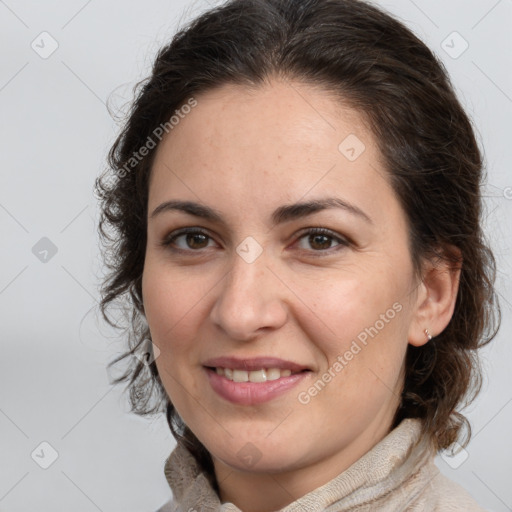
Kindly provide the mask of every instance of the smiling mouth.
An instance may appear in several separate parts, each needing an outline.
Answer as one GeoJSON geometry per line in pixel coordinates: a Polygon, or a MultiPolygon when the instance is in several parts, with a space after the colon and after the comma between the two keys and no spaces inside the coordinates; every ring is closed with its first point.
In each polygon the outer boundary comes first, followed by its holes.
{"type": "Polygon", "coordinates": [[[309,370],[293,371],[289,369],[271,368],[263,368],[249,371],[242,369],[237,369],[218,367],[206,367],[209,369],[231,381],[239,383],[243,382],[262,383],[277,380],[284,377],[290,377],[288,376],[311,371],[309,370]]]}
{"type": "Polygon", "coordinates": [[[307,369],[294,368],[293,372],[290,368],[279,368],[273,367],[247,370],[234,368],[228,368],[220,366],[204,366],[207,377],[212,388],[220,397],[236,405],[247,406],[253,406],[268,402],[286,393],[309,377],[312,371],[307,369]]]}

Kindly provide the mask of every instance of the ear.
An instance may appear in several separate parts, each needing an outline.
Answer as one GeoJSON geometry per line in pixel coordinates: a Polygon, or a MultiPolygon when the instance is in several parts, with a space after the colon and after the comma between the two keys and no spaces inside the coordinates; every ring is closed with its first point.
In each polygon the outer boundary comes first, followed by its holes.
{"type": "Polygon", "coordinates": [[[422,279],[418,289],[416,309],[413,319],[409,329],[408,340],[411,345],[418,347],[427,343],[429,339],[425,331],[426,328],[433,338],[442,332],[449,323],[453,315],[459,287],[460,273],[462,262],[461,252],[458,248],[451,246],[448,252],[444,251],[449,256],[445,259],[438,256],[433,260],[426,260],[423,266],[422,279]]]}

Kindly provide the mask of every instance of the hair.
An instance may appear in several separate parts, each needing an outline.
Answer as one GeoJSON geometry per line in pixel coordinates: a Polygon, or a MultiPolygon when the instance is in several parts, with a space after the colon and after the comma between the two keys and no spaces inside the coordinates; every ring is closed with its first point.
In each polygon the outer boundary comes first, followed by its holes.
{"type": "Polygon", "coordinates": [[[109,152],[107,169],[96,181],[96,193],[101,205],[101,218],[98,227],[108,273],[102,283],[100,309],[108,323],[124,331],[130,349],[109,364],[113,365],[128,357],[130,363],[124,374],[113,382],[128,382],[132,411],[140,415],[164,411],[173,436],[187,447],[214,484],[213,465],[208,451],[184,423],[165,392],[154,361],[147,365],[134,356],[151,336],[143,312],[141,287],[147,232],[148,183],[156,148],[149,150],[144,158],[135,158],[156,132],[175,113],[193,97],[230,83],[258,89],[275,77],[317,86],[364,115],[376,140],[392,184],[408,220],[411,259],[419,276],[424,260],[440,258],[460,268],[459,288],[453,315],[446,329],[421,347],[407,346],[402,401],[395,414],[393,428],[405,418],[421,418],[423,437],[428,436],[437,450],[445,449],[458,439],[465,447],[472,436],[468,420],[458,411],[473,401],[482,386],[482,373],[477,351],[497,334],[501,316],[494,285],[496,269],[494,257],[483,236],[481,187],[484,177],[482,157],[471,122],[458,100],[444,66],[425,44],[399,21],[374,5],[360,0],[231,0],[200,15],[176,33],[171,42],[158,51],[150,76],[135,86],[135,97],[122,130],[109,152]],[[120,303],[127,314],[124,323],[113,322],[106,308],[120,303]]]}

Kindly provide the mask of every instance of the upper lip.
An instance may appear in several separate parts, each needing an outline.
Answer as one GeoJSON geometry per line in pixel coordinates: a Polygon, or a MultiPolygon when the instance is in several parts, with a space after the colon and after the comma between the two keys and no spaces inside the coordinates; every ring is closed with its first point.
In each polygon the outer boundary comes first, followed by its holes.
{"type": "Polygon", "coordinates": [[[244,358],[230,357],[226,356],[209,359],[203,363],[204,366],[209,367],[218,368],[216,367],[244,370],[250,371],[268,368],[277,368],[283,370],[289,369],[293,372],[299,372],[303,370],[309,370],[309,367],[293,362],[284,360],[279,358],[271,357],[244,358]]]}

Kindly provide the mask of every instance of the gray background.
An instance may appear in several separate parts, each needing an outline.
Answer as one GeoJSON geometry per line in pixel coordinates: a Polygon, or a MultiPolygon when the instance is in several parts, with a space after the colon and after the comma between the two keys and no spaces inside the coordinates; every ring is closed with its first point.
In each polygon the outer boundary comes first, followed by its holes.
{"type": "MultiPolygon", "coordinates": [[[[124,349],[123,341],[99,319],[96,308],[102,268],[96,232],[98,209],[92,192],[94,180],[104,167],[106,154],[119,128],[106,110],[106,102],[119,109],[131,99],[131,87],[147,74],[156,50],[173,35],[178,25],[215,3],[202,0],[102,1],[98,0],[0,1],[1,64],[0,68],[1,154],[0,221],[1,248],[0,283],[1,336],[0,385],[0,511],[153,511],[171,496],[163,474],[163,463],[175,444],[162,418],[143,419],[131,414],[121,387],[111,387],[105,364],[124,349]],[[52,462],[52,448],[59,456],[46,470],[39,466],[52,462]],[[48,56],[53,44],[59,47],[48,56]]],[[[500,336],[482,353],[487,375],[483,391],[468,411],[475,435],[466,452],[454,458],[437,458],[439,469],[464,486],[487,510],[512,511],[512,445],[510,438],[512,411],[510,320],[511,303],[510,268],[512,193],[510,118],[512,109],[511,44],[512,0],[414,0],[390,0],[377,2],[399,17],[444,60],[463,103],[477,125],[488,168],[486,230],[494,245],[500,268],[498,283],[504,316],[500,336]]]]}

